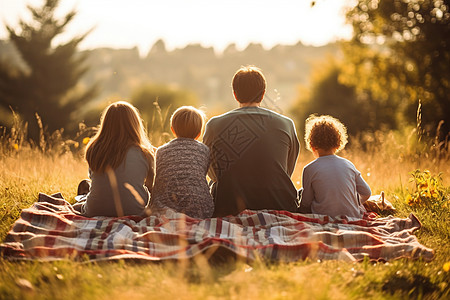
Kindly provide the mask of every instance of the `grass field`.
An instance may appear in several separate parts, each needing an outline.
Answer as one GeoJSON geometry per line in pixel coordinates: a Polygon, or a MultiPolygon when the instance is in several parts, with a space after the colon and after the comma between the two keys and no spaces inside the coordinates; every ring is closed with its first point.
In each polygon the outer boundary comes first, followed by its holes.
{"type": "MultiPolygon", "coordinates": [[[[111,263],[82,263],[71,261],[45,262],[11,262],[0,257],[0,299],[205,299],[363,299],[448,299],[450,295],[450,251],[449,200],[450,159],[448,153],[438,151],[431,142],[425,145],[417,143],[410,136],[392,133],[372,135],[372,146],[364,147],[354,141],[342,155],[353,161],[370,185],[374,193],[384,191],[397,209],[396,216],[405,217],[413,211],[424,226],[416,233],[421,243],[435,250],[435,259],[431,262],[400,260],[384,263],[365,261],[357,263],[349,263],[337,261],[303,261],[287,264],[269,264],[259,261],[248,264],[239,260],[216,264],[200,264],[194,261],[174,263],[132,263],[123,261],[111,263]],[[415,188],[409,180],[414,169],[429,170],[431,174],[442,173],[443,201],[439,205],[420,207],[409,206],[405,201],[415,188]]],[[[19,216],[22,209],[28,207],[36,200],[39,192],[48,193],[61,192],[68,201],[73,201],[78,182],[87,176],[87,165],[81,158],[81,151],[63,153],[66,146],[79,149],[82,145],[56,139],[50,144],[31,147],[5,135],[1,141],[0,168],[0,240],[4,239],[12,224],[19,216]]],[[[300,187],[302,167],[313,158],[304,151],[301,155],[293,179],[300,187]]]]}

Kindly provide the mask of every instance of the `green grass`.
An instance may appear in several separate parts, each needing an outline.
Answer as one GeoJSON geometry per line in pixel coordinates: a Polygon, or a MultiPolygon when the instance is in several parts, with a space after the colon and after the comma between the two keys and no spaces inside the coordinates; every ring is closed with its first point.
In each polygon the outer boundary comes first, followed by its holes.
{"type": "MultiPolygon", "coordinates": [[[[83,263],[71,261],[41,262],[12,262],[0,257],[0,299],[174,299],[202,299],[206,298],[233,299],[378,299],[445,299],[450,297],[450,273],[442,268],[450,259],[450,214],[448,208],[435,212],[425,209],[411,208],[403,202],[411,187],[408,182],[409,173],[416,168],[426,168],[433,172],[443,172],[444,182],[450,175],[450,160],[446,158],[438,163],[430,157],[401,160],[396,153],[375,155],[367,152],[350,150],[345,153],[363,173],[375,193],[384,190],[398,210],[396,216],[405,217],[413,211],[424,226],[416,233],[421,243],[435,250],[436,254],[434,260],[430,262],[405,260],[403,259],[386,263],[376,263],[368,261],[349,263],[338,261],[302,261],[295,263],[267,263],[259,261],[248,264],[242,261],[233,261],[207,264],[200,260],[181,262],[152,263],[132,262],[83,263]]],[[[70,152],[60,155],[45,153],[25,146],[18,150],[4,145],[0,157],[0,240],[4,239],[14,221],[18,219],[21,211],[36,201],[39,192],[48,193],[61,192],[67,200],[73,201],[78,182],[87,176],[87,164],[70,152]]],[[[302,166],[312,158],[303,152],[293,179],[299,182],[302,166]]],[[[447,198],[450,189],[446,184],[447,198]]]]}

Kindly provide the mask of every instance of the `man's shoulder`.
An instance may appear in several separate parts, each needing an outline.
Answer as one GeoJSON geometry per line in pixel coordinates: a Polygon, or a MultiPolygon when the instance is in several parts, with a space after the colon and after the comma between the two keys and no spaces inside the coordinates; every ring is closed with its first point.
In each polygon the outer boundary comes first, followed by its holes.
{"type": "Polygon", "coordinates": [[[287,116],[282,114],[282,113],[277,112],[266,108],[260,107],[260,110],[261,112],[272,116],[278,118],[290,121],[292,122],[292,120],[288,117],[287,116]]]}
{"type": "Polygon", "coordinates": [[[286,116],[279,113],[265,108],[259,107],[251,110],[239,108],[238,109],[234,109],[220,115],[212,117],[208,122],[209,125],[224,122],[228,120],[232,120],[242,115],[256,115],[265,116],[271,119],[280,120],[287,123],[292,124],[294,123],[293,120],[286,116]]]}
{"type": "Polygon", "coordinates": [[[233,110],[228,111],[224,113],[210,118],[210,121],[209,119],[208,123],[213,122],[220,120],[226,119],[232,117],[238,113],[238,111],[237,109],[233,109],[233,110]]]}
{"type": "Polygon", "coordinates": [[[231,122],[235,119],[237,115],[236,110],[230,110],[230,111],[223,113],[223,114],[212,117],[207,121],[206,126],[206,131],[210,130],[214,130],[218,128],[220,128],[227,125],[227,124],[231,122]]]}
{"type": "Polygon", "coordinates": [[[287,130],[291,130],[296,127],[292,119],[287,116],[275,111],[268,109],[264,108],[260,108],[259,110],[259,114],[262,115],[267,116],[267,118],[268,122],[273,124],[276,126],[281,126],[281,127],[286,129],[287,130]]]}

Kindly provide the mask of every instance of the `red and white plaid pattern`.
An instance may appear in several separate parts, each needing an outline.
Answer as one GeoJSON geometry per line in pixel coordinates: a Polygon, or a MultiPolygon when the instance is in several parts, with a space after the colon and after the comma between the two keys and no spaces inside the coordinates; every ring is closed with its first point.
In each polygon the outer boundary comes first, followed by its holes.
{"type": "Polygon", "coordinates": [[[343,217],[335,218],[319,215],[290,213],[285,211],[265,210],[256,211],[246,210],[238,215],[220,218],[195,219],[168,209],[162,214],[147,217],[131,216],[118,218],[104,217],[88,218],[77,215],[67,201],[59,193],[51,196],[40,194],[39,199],[31,208],[23,210],[21,216],[14,224],[0,248],[0,252],[4,258],[30,260],[88,259],[93,260],[107,260],[129,258],[157,261],[190,258],[203,253],[208,257],[216,253],[225,253],[232,254],[250,261],[257,259],[291,262],[306,259],[358,261],[367,256],[372,260],[380,260],[387,261],[400,258],[421,258],[431,260],[434,254],[432,250],[420,244],[413,232],[422,226],[413,213],[406,219],[390,217],[376,219],[368,215],[361,219],[343,217]]]}

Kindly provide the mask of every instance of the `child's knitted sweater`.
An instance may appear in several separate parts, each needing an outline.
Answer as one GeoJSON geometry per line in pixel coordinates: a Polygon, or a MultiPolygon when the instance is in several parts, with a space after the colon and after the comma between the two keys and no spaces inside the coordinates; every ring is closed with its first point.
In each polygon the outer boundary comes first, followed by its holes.
{"type": "Polygon", "coordinates": [[[208,218],[212,216],[214,208],[213,198],[211,196],[206,177],[210,159],[210,152],[208,147],[202,143],[190,138],[177,138],[158,148],[156,155],[156,175],[151,197],[151,206],[153,209],[158,208],[168,207],[196,218],[208,218]]]}

